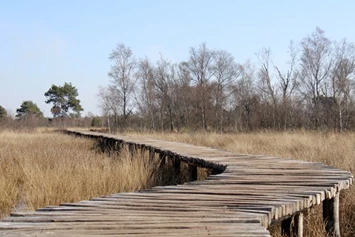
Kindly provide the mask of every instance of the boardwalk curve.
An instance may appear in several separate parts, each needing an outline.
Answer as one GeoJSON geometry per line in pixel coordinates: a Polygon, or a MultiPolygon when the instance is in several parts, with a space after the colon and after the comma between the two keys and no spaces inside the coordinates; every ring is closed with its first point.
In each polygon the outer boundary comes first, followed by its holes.
{"type": "MultiPolygon", "coordinates": [[[[257,236],[270,236],[267,227],[274,221],[286,221],[293,217],[298,217],[298,224],[302,225],[302,211],[315,205],[322,204],[329,213],[329,228],[339,235],[338,208],[340,191],[349,188],[353,181],[352,174],[321,163],[301,161],[274,157],[237,154],[227,151],[182,143],[164,141],[134,136],[111,135],[92,132],[68,131],[67,133],[99,139],[108,146],[117,147],[125,145],[136,148],[145,149],[166,159],[170,159],[176,166],[180,168],[180,162],[187,162],[191,168],[191,176],[196,175],[194,170],[197,166],[215,169],[219,174],[209,176],[206,180],[187,183],[183,185],[156,187],[150,190],[128,193],[119,193],[80,202],[42,208],[32,212],[21,212],[13,213],[10,217],[0,220],[0,236],[147,236],[221,236],[225,237],[234,236],[246,237],[257,236]]],[[[297,234],[302,236],[302,227],[298,226],[297,234]]]]}

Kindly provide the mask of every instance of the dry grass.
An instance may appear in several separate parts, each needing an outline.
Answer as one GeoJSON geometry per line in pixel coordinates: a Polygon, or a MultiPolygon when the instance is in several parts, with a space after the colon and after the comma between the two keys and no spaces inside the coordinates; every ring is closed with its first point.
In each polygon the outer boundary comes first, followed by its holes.
{"type": "MultiPolygon", "coordinates": [[[[93,150],[94,141],[46,131],[42,132],[23,133],[7,132],[0,132],[0,217],[4,217],[14,210],[31,210],[49,205],[57,205],[64,202],[72,202],[113,193],[125,191],[131,191],[151,187],[152,183],[150,177],[153,167],[142,159],[131,159],[127,152],[122,152],[118,160],[93,150]]],[[[136,155],[141,157],[141,153],[136,155]]]]}
{"type": "MultiPolygon", "coordinates": [[[[282,133],[270,132],[265,132],[250,134],[227,134],[203,133],[179,134],[163,134],[159,133],[145,135],[160,139],[183,142],[217,148],[224,149],[238,153],[249,154],[260,154],[281,157],[285,157],[304,160],[321,162],[355,173],[355,133],[349,133],[340,134],[336,133],[327,133],[305,132],[298,131],[290,133],[286,132],[282,133]]],[[[355,188],[354,186],[348,190],[342,192],[340,212],[342,236],[349,237],[355,236],[355,188]]],[[[324,228],[321,216],[321,208],[314,208],[308,215],[305,221],[307,226],[305,236],[313,237],[316,236],[324,236],[323,230],[324,228]]],[[[273,236],[278,236],[279,231],[276,225],[273,232],[273,236]]]]}

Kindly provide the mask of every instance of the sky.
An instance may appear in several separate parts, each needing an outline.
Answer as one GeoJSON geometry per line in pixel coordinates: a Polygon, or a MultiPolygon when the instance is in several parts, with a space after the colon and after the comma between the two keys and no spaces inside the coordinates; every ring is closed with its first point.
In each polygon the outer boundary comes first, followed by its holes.
{"type": "Polygon", "coordinates": [[[82,115],[87,115],[89,111],[94,114],[100,114],[97,95],[99,86],[106,86],[109,82],[108,72],[110,67],[109,55],[119,42],[131,48],[138,59],[147,57],[153,61],[158,60],[161,55],[173,62],[187,60],[190,47],[197,47],[202,43],[206,43],[208,48],[228,50],[239,64],[249,59],[254,60],[258,51],[265,47],[271,49],[273,61],[281,65],[288,60],[287,54],[288,46],[291,40],[299,42],[318,27],[324,30],[327,37],[333,40],[339,40],[346,38],[351,42],[355,42],[355,13],[355,1],[351,0],[311,0],[258,0],[140,0],[13,0],[3,0],[0,4],[0,105],[12,113],[26,100],[31,100],[37,104],[46,116],[51,116],[50,111],[51,105],[46,104],[44,94],[53,84],[62,85],[66,82],[70,82],[77,88],[84,111],[82,115]]]}

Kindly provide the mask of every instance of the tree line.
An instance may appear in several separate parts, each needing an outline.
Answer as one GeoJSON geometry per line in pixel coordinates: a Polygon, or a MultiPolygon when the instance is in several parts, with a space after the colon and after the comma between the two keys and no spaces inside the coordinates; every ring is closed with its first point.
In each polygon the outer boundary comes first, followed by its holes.
{"type": "Polygon", "coordinates": [[[154,63],[147,58],[137,59],[130,48],[123,44],[118,44],[109,56],[111,67],[108,74],[110,78],[109,85],[99,88],[100,107],[112,129],[132,127],[148,130],[169,130],[173,131],[202,129],[222,132],[235,131],[251,131],[261,129],[272,129],[281,130],[305,128],[310,129],[323,129],[341,131],[353,129],[355,124],[354,86],[355,58],[355,45],[347,40],[333,41],[327,37],[322,29],[316,27],[315,31],[305,37],[299,42],[291,42],[288,49],[289,56],[286,63],[286,67],[275,64],[272,59],[272,51],[268,48],[261,49],[257,54],[257,61],[238,63],[229,51],[217,49],[211,49],[205,44],[190,48],[188,57],[185,61],[174,63],[163,57],[154,63]]]}
{"type": "MultiPolygon", "coordinates": [[[[53,119],[74,118],[80,117],[80,113],[83,109],[78,98],[78,92],[77,88],[70,83],[64,83],[64,86],[52,85],[44,94],[45,98],[46,98],[45,102],[48,104],[52,104],[51,112],[53,115],[53,119]]],[[[21,124],[25,126],[29,125],[34,126],[41,125],[45,125],[44,121],[45,121],[43,113],[40,109],[37,104],[30,100],[23,101],[18,109],[16,109],[16,115],[15,117],[17,122],[22,122],[21,124]]],[[[5,108],[0,105],[0,125],[13,119],[8,114],[5,108]]],[[[48,120],[52,122],[52,119],[48,120]]]]}
{"type": "MultiPolygon", "coordinates": [[[[123,44],[119,44],[114,48],[109,56],[111,67],[108,73],[110,80],[108,85],[99,89],[99,104],[103,114],[102,118],[95,117],[95,125],[107,125],[113,130],[130,128],[142,130],[165,131],[207,130],[222,132],[244,132],[265,129],[283,130],[304,128],[317,130],[322,129],[339,131],[352,130],[355,126],[354,84],[355,62],[355,44],[346,40],[334,41],[327,37],[322,29],[316,27],[315,31],[305,37],[299,42],[291,42],[287,51],[289,58],[280,66],[273,61],[271,48],[262,48],[257,54],[257,60],[238,63],[230,52],[222,49],[209,49],[205,43],[190,48],[188,58],[180,62],[172,62],[162,56],[157,62],[152,62],[149,58],[137,59],[130,48],[123,44]]],[[[55,119],[66,117],[71,118],[80,117],[81,107],[77,89],[69,82],[61,86],[52,85],[45,94],[46,102],[53,105],[51,111],[55,119]]],[[[43,114],[33,101],[24,101],[16,112],[17,120],[23,120],[31,117],[42,118],[43,114]]],[[[8,117],[4,108],[0,106],[0,121],[8,117]]]]}

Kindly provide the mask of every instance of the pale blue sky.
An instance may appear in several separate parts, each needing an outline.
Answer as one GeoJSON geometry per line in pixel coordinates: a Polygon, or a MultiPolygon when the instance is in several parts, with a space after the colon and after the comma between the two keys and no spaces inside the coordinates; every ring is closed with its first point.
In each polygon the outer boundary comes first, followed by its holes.
{"type": "Polygon", "coordinates": [[[150,0],[113,1],[107,0],[63,0],[59,1],[39,0],[2,0],[0,6],[0,105],[14,112],[24,100],[32,100],[39,105],[46,115],[50,116],[50,105],[45,104],[44,92],[53,84],[61,85],[65,82],[71,82],[79,89],[79,97],[85,110],[83,115],[90,111],[96,114],[100,113],[96,96],[99,86],[107,85],[109,80],[107,74],[110,63],[107,56],[118,42],[131,47],[138,58],[146,56],[153,60],[159,59],[159,53],[174,62],[187,59],[189,48],[204,42],[212,49],[225,49],[233,54],[237,62],[241,63],[248,59],[255,59],[255,53],[264,47],[271,47],[274,61],[281,64],[287,60],[287,47],[291,39],[298,41],[314,31],[317,26],[323,29],[328,37],[334,40],[345,38],[355,43],[355,1],[347,0],[340,1],[322,0],[297,0],[292,1],[280,0],[247,0],[243,1],[231,0],[150,0]]]}

